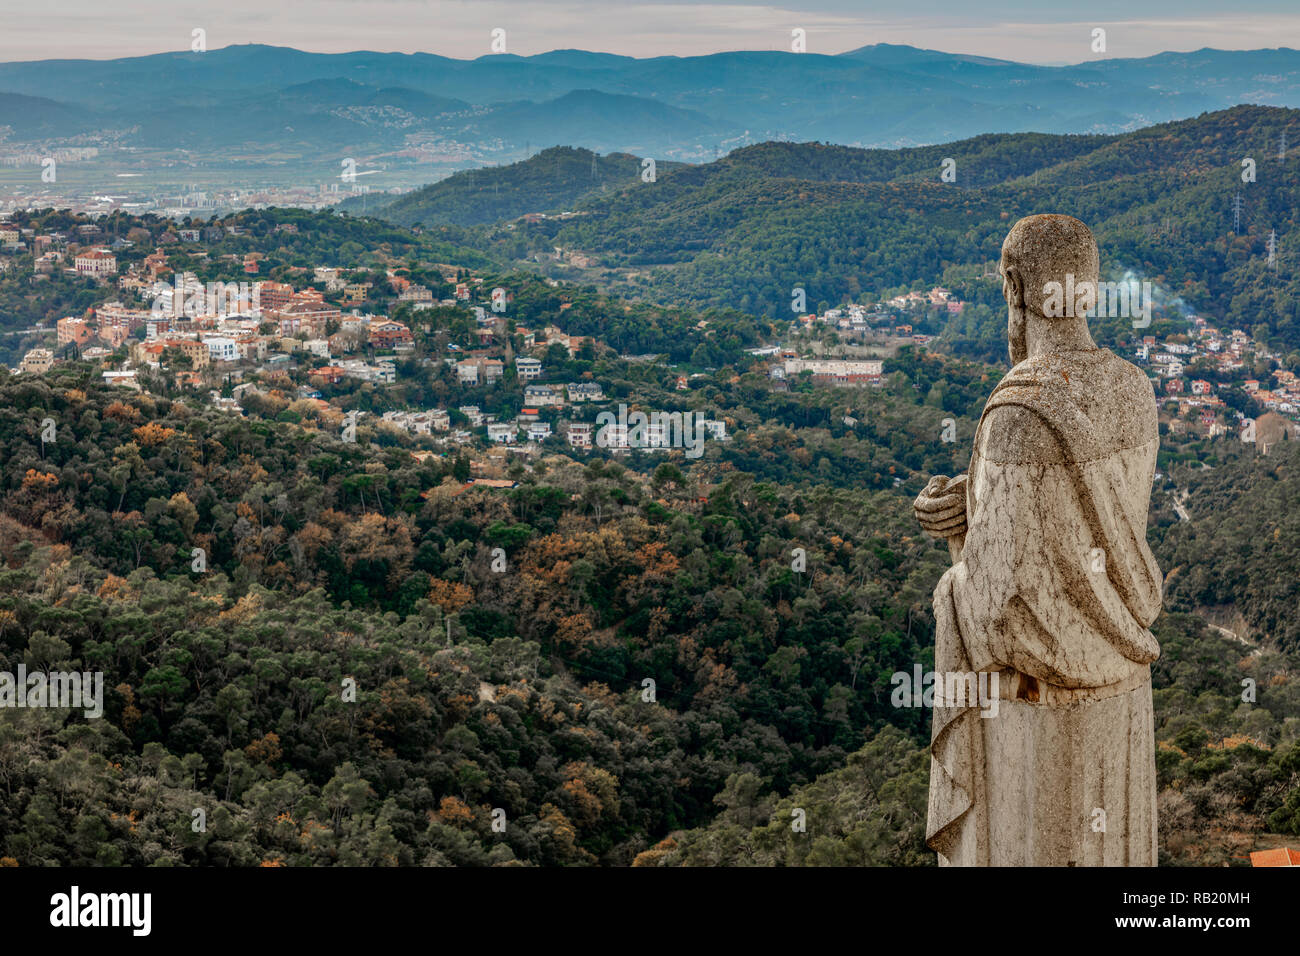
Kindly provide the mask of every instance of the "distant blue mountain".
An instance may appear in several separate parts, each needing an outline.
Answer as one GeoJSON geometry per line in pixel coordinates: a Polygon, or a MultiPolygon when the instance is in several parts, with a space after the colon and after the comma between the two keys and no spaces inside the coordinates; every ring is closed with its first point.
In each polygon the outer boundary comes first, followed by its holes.
{"type": "Polygon", "coordinates": [[[749,52],[642,59],[576,50],[558,50],[533,56],[496,55],[463,61],[435,55],[364,52],[320,54],[263,45],[234,46],[202,53],[170,53],[106,61],[56,60],[0,64],[0,113],[0,124],[47,135],[81,133],[89,123],[133,132],[131,145],[195,148],[235,142],[277,147],[279,136],[325,148],[364,145],[392,148],[413,134],[507,154],[525,147],[558,144],[679,159],[702,159],[747,143],[781,139],[892,147],[946,142],[988,132],[1115,133],[1246,103],[1300,107],[1300,52],[1290,49],[1166,53],[1139,59],[1107,59],[1050,67],[879,43],[837,55],[749,52]],[[30,102],[15,97],[37,97],[50,101],[38,123],[30,102]],[[204,117],[204,122],[166,123],[188,110],[204,117]]]}

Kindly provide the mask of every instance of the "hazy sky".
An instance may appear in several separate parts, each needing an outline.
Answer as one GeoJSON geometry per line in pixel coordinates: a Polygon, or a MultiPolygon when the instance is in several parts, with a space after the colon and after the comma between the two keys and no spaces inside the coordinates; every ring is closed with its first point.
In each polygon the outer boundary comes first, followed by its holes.
{"type": "Polygon", "coordinates": [[[505,28],[507,52],[525,55],[561,48],[580,48],[635,56],[692,55],[735,49],[789,49],[792,28],[806,30],[808,52],[837,53],[878,41],[1040,63],[1076,62],[1096,58],[1089,45],[1093,27],[1107,29],[1107,55],[1126,57],[1210,46],[1228,50],[1300,45],[1300,3],[1295,0],[1248,0],[1233,4],[1203,0],[1092,0],[1073,4],[1042,0],[889,0],[777,0],[771,3],[663,0],[354,0],[223,0],[197,3],[190,0],[59,0],[57,5],[5,0],[0,17],[0,61],[60,58],[110,58],[189,49],[194,28],[206,30],[208,49],[253,41],[321,52],[356,50],[429,52],[466,59],[489,53],[490,31],[505,28]]]}

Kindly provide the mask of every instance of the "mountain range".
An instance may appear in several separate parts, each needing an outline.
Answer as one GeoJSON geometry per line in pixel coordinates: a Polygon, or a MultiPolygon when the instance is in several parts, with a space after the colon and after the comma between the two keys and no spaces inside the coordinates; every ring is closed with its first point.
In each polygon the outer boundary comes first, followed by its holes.
{"type": "Polygon", "coordinates": [[[1139,59],[1101,59],[1065,66],[1041,66],[878,43],[838,55],[754,51],[642,59],[565,49],[533,56],[492,55],[464,61],[436,55],[363,52],[320,54],[263,45],[233,46],[201,53],[180,52],[111,60],[54,60],[0,63],[0,121],[13,141],[45,140],[112,129],[122,145],[140,148],[279,150],[294,148],[383,152],[415,144],[461,148],[469,160],[495,161],[554,144],[696,162],[748,143],[785,139],[887,147],[925,145],[991,132],[1115,133],[1244,103],[1300,107],[1300,50],[1170,52],[1139,59]]]}

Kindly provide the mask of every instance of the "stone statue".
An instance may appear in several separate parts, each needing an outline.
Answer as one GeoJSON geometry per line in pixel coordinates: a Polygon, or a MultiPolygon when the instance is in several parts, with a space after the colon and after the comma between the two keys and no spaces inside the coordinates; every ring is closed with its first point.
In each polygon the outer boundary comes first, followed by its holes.
{"type": "Polygon", "coordinates": [[[933,718],[927,840],[942,865],[1091,866],[1149,866],[1157,863],[1156,791],[1150,665],[1160,653],[1149,627],[1161,609],[1163,576],[1146,542],[1147,515],[1158,445],[1157,408],[1151,383],[1139,369],[1092,342],[1084,315],[1094,304],[1100,265],[1094,236],[1082,222],[1064,215],[1036,215],[1018,221],[1003,242],[1001,263],[1012,369],[993,391],[977,428],[967,476],[933,478],[913,505],[925,532],[948,540],[953,563],[934,591],[937,675],[978,675],[996,690],[997,705],[985,708],[961,694],[936,694],[933,718]],[[1059,307],[1062,287],[1079,293],[1077,308],[1059,307]]]}

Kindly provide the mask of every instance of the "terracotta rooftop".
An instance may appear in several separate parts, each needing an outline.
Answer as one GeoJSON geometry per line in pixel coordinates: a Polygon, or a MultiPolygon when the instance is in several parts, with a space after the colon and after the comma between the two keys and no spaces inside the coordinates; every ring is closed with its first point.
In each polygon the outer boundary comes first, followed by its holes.
{"type": "Polygon", "coordinates": [[[1288,848],[1278,848],[1267,850],[1251,852],[1250,856],[1252,867],[1273,867],[1300,866],[1300,850],[1288,848]]]}

